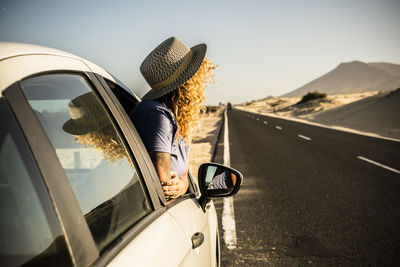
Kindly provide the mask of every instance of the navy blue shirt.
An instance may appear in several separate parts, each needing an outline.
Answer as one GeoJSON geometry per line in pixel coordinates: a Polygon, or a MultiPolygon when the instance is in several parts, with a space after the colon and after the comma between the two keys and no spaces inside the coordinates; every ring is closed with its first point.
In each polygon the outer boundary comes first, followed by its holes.
{"type": "Polygon", "coordinates": [[[175,137],[177,130],[177,123],[174,115],[170,109],[164,104],[154,100],[145,99],[136,105],[129,114],[130,117],[142,140],[148,152],[163,152],[171,154],[171,170],[177,173],[180,178],[185,172],[188,165],[188,152],[189,148],[185,145],[184,139],[176,139],[175,137]]]}

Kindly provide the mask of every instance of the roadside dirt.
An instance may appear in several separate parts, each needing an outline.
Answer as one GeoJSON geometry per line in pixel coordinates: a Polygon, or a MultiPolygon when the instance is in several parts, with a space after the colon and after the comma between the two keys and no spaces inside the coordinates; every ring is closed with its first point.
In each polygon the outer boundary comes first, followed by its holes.
{"type": "Polygon", "coordinates": [[[210,162],[217,142],[220,126],[222,122],[222,118],[224,107],[219,107],[215,112],[211,112],[205,113],[201,115],[199,123],[193,132],[193,141],[189,153],[189,169],[192,174],[197,178],[198,169],[201,164],[206,162],[210,162]]]}

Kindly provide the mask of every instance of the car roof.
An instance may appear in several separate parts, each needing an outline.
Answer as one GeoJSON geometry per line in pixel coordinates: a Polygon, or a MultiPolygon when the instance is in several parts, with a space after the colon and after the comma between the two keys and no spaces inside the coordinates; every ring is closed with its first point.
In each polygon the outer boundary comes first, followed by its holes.
{"type": "Polygon", "coordinates": [[[7,42],[0,42],[0,61],[12,57],[20,56],[25,55],[52,55],[65,56],[75,58],[80,58],[72,54],[56,49],[46,47],[37,45],[21,43],[7,42]]]}
{"type": "MultiPolygon", "coordinates": [[[[77,59],[81,61],[90,68],[93,72],[97,73],[110,80],[121,85],[121,82],[115,79],[112,75],[102,68],[86,59],[80,57],[64,51],[37,45],[23,43],[5,42],[0,42],[0,62],[7,62],[7,59],[18,57],[28,56],[35,55],[40,55],[59,56],[67,58],[77,59]]],[[[0,92],[5,89],[6,88],[0,88],[0,92]]],[[[125,89],[127,87],[122,84],[125,89]]]]}

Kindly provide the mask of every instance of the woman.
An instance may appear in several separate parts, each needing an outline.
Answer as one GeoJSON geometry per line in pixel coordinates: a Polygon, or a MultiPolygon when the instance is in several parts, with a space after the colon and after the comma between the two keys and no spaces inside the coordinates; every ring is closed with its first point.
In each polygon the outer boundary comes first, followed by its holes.
{"type": "Polygon", "coordinates": [[[201,104],[205,97],[204,89],[212,81],[213,71],[216,67],[205,57],[206,45],[200,44],[190,48],[174,36],[166,40],[153,50],[144,60],[140,68],[142,74],[152,89],[144,96],[142,101],[130,112],[130,116],[149,153],[159,177],[166,198],[175,198],[186,193],[188,186],[187,172],[188,168],[188,152],[191,141],[191,130],[196,125],[199,114],[202,108],[201,104]]]}

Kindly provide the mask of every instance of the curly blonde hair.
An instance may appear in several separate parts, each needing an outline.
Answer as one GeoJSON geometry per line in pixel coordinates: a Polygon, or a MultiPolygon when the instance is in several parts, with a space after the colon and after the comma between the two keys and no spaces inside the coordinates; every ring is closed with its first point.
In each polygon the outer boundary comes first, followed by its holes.
{"type": "Polygon", "coordinates": [[[211,83],[214,76],[214,71],[218,66],[214,64],[206,57],[205,57],[198,71],[187,81],[177,89],[170,93],[158,99],[161,102],[165,103],[168,108],[174,113],[178,127],[176,138],[184,139],[186,144],[190,146],[191,140],[191,130],[197,125],[200,113],[206,109],[202,104],[205,98],[205,88],[211,83]]]}
{"type": "Polygon", "coordinates": [[[93,131],[84,135],[74,135],[73,141],[82,145],[85,147],[91,147],[95,149],[100,152],[103,158],[111,162],[115,162],[125,157],[128,161],[132,167],[132,163],[127,151],[122,143],[119,139],[117,135],[116,130],[111,126],[105,128],[93,131]]]}

